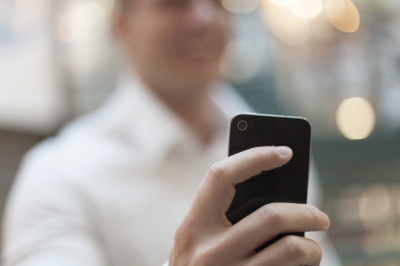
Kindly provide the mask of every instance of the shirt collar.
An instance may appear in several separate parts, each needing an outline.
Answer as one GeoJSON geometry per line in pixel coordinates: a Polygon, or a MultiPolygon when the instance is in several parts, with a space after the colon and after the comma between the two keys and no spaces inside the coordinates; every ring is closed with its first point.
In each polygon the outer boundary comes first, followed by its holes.
{"type": "MultiPolygon", "coordinates": [[[[201,142],[190,128],[156,95],[137,77],[124,77],[121,81],[112,99],[110,104],[116,108],[124,111],[128,117],[124,119],[127,129],[127,138],[137,147],[143,148],[142,151],[149,155],[154,163],[160,162],[174,149],[178,148],[187,152],[194,151],[198,152],[203,148],[201,142]]],[[[213,85],[209,95],[215,114],[211,118],[211,122],[216,132],[213,134],[216,139],[227,139],[229,121],[231,117],[238,113],[250,111],[251,109],[233,90],[230,86],[223,82],[219,81],[213,85]]]]}

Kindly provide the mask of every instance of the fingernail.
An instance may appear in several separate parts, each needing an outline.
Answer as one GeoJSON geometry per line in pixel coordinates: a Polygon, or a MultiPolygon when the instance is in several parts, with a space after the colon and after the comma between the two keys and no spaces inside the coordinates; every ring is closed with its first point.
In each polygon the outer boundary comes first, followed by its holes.
{"type": "Polygon", "coordinates": [[[290,154],[291,151],[290,148],[283,146],[279,146],[281,147],[275,147],[276,150],[281,154],[285,156],[289,154],[290,154]]]}
{"type": "Polygon", "coordinates": [[[329,216],[325,214],[326,216],[326,225],[325,223],[326,229],[329,229],[330,225],[330,220],[329,216]]]}

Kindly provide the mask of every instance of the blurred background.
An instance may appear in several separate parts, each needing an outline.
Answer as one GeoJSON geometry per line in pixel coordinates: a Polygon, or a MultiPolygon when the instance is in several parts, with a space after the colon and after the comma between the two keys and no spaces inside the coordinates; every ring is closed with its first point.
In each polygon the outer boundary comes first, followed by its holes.
{"type": "MultiPolygon", "coordinates": [[[[249,102],[259,113],[298,115],[309,119],[313,127],[313,154],[325,193],[322,209],[330,215],[332,224],[330,234],[345,266],[391,266],[400,264],[400,0],[222,0],[222,4],[231,14],[235,27],[221,63],[221,73],[249,102]]],[[[44,138],[54,134],[67,121],[99,106],[115,86],[121,69],[109,25],[109,21],[115,0],[0,0],[0,204],[2,208],[22,155],[31,147],[44,138]]]]}

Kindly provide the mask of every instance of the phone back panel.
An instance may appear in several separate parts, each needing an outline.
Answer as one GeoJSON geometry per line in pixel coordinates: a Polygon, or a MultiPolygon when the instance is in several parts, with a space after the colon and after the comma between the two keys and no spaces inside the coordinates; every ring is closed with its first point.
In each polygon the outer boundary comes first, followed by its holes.
{"type": "MultiPolygon", "coordinates": [[[[287,164],[279,168],[259,174],[236,186],[236,193],[233,201],[227,213],[228,218],[233,225],[265,204],[276,202],[307,203],[308,178],[310,161],[311,141],[311,127],[307,120],[303,118],[259,115],[245,114],[240,114],[233,118],[230,125],[229,156],[254,147],[265,146],[289,146],[293,151],[293,157],[287,164]],[[238,123],[244,120],[247,124],[246,130],[239,130],[238,123]]],[[[304,235],[301,232],[296,235],[304,235]]]]}

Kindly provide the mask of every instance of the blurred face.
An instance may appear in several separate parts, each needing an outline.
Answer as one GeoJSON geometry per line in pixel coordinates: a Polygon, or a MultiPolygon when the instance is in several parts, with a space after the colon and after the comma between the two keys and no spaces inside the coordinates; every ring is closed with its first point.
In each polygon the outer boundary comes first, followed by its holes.
{"type": "Polygon", "coordinates": [[[127,54],[141,78],[153,88],[164,94],[168,94],[175,97],[191,97],[203,92],[218,75],[218,67],[223,48],[226,42],[228,33],[228,16],[221,6],[220,0],[128,0],[132,2],[129,8],[121,13],[117,30],[122,38],[127,54]]]}

